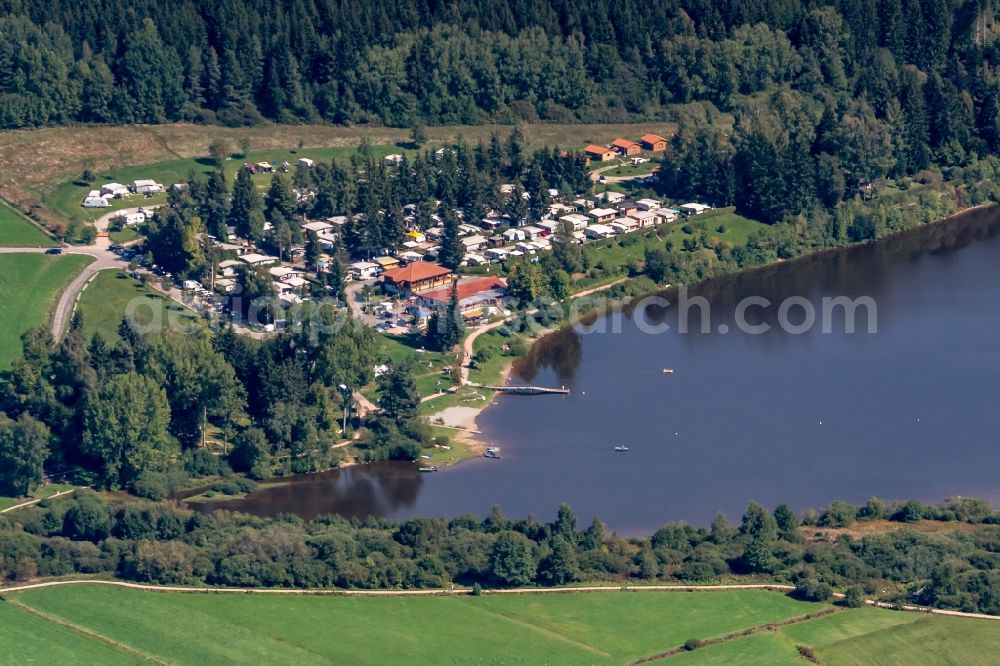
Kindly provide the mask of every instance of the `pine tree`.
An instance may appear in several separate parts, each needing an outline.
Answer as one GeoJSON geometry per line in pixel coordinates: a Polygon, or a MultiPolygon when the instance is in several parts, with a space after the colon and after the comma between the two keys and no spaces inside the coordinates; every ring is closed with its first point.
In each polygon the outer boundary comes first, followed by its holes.
{"type": "Polygon", "coordinates": [[[243,238],[256,242],[263,238],[263,215],[260,197],[248,171],[241,169],[238,174],[233,190],[232,199],[229,215],[229,220],[234,226],[238,235],[243,238]]]}
{"type": "Polygon", "coordinates": [[[272,177],[268,191],[265,197],[265,217],[273,223],[275,222],[276,214],[280,214],[285,220],[292,220],[295,214],[296,206],[296,198],[288,178],[280,172],[275,172],[272,177]]]}
{"type": "Polygon", "coordinates": [[[444,226],[438,258],[440,264],[445,267],[453,270],[457,269],[464,257],[464,246],[459,239],[458,230],[458,220],[454,210],[445,210],[444,215],[444,226]]]}
{"type": "Polygon", "coordinates": [[[318,263],[321,252],[321,248],[317,234],[312,231],[308,231],[306,235],[305,251],[304,258],[306,266],[311,268],[315,271],[318,270],[318,263]]]}

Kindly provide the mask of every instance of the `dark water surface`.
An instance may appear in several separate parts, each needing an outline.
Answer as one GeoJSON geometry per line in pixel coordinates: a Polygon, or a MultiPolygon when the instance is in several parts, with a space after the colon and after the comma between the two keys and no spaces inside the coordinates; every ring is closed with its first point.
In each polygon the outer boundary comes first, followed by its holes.
{"type": "MultiPolygon", "coordinates": [[[[956,495],[1000,498],[1000,208],[916,230],[873,246],[836,251],[709,283],[696,290],[711,302],[711,334],[677,334],[676,308],[645,312],[643,323],[669,323],[671,331],[657,336],[640,331],[633,310],[619,316],[621,333],[559,332],[542,341],[515,369],[519,378],[534,384],[571,387],[571,396],[502,397],[478,419],[486,441],[503,446],[503,460],[474,459],[434,474],[421,474],[409,463],[380,463],[296,479],[291,485],[256,492],[246,499],[217,505],[262,514],[293,512],[308,518],[321,513],[406,517],[486,513],[497,503],[510,515],[551,519],[559,502],[569,501],[584,523],[596,516],[621,533],[643,535],[674,519],[705,525],[719,511],[736,520],[752,498],[772,507],[782,500],[801,510],[842,499],[859,503],[872,496],[933,501],[956,495]],[[745,296],[763,296],[775,305],[751,310],[757,323],[776,324],[777,303],[790,296],[806,297],[821,315],[821,298],[870,296],[877,302],[877,334],[868,334],[863,312],[854,334],[845,334],[843,317],[832,318],[832,333],[824,334],[819,323],[807,334],[793,335],[776,328],[763,335],[742,334],[732,323],[736,304],[745,296]],[[623,441],[632,450],[615,454],[613,445],[623,441]],[[718,333],[719,324],[730,326],[727,334],[718,333]]],[[[614,316],[597,321],[611,328],[614,316]]],[[[788,317],[801,322],[801,308],[788,317]]]]}

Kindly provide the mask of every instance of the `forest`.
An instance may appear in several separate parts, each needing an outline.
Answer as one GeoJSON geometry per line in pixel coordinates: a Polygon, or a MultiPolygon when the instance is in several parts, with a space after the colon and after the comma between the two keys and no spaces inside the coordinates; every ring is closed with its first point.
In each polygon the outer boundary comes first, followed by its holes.
{"type": "MultiPolygon", "coordinates": [[[[343,394],[340,385],[354,391],[375,381],[373,369],[381,359],[372,330],[340,316],[328,304],[306,305],[290,316],[296,325],[265,341],[239,336],[230,327],[213,334],[201,323],[184,332],[139,334],[131,320],[123,319],[115,341],[105,340],[98,332],[88,339],[82,333],[82,319],[77,315],[67,335],[56,344],[47,328],[31,329],[22,336],[23,356],[0,376],[0,495],[26,495],[42,482],[43,472],[68,473],[99,488],[128,491],[151,498],[161,498],[191,479],[243,472],[254,478],[327,469],[337,464],[341,452],[330,447],[341,439],[351,393],[343,394]],[[203,448],[210,429],[224,450],[221,457],[203,448]]],[[[363,460],[416,458],[421,447],[433,443],[427,425],[417,417],[418,395],[410,366],[400,362],[377,378],[379,411],[362,419],[353,413],[346,426],[365,429],[356,455],[363,460]]]]}
{"type": "MultiPolygon", "coordinates": [[[[998,138],[997,42],[991,13],[977,0],[836,0],[824,2],[702,0],[597,0],[583,4],[561,0],[482,0],[467,2],[320,0],[209,2],[2,0],[0,12],[0,127],[10,128],[71,123],[153,123],[181,121],[243,125],[267,121],[407,126],[499,122],[615,122],[644,119],[673,119],[675,106],[697,101],[722,111],[735,111],[760,94],[782,89],[842,112],[854,104],[865,105],[883,123],[901,112],[912,117],[921,95],[952,107],[946,115],[964,121],[954,128],[934,122],[940,111],[929,109],[932,142],[950,144],[948,151],[995,149],[998,138]]],[[[922,146],[912,145],[910,159],[921,162],[922,146]]]]}
{"type": "Polygon", "coordinates": [[[71,498],[52,500],[0,518],[0,580],[17,581],[39,576],[110,573],[124,579],[147,583],[304,588],[405,589],[443,587],[453,582],[474,588],[563,585],[581,581],[659,581],[708,582],[746,575],[757,581],[788,581],[796,585],[796,596],[812,601],[829,601],[834,588],[847,592],[847,605],[860,605],[863,597],[998,614],[1000,534],[995,528],[1000,518],[985,501],[963,498],[928,507],[915,502],[889,504],[874,498],[859,507],[836,501],[822,511],[799,516],[783,504],[770,511],[752,501],[737,526],[718,515],[707,529],[680,523],[667,524],[647,538],[629,540],[607,531],[598,519],[583,528],[568,505],[561,505],[553,522],[507,518],[496,506],[485,519],[476,516],[398,521],[322,516],[308,523],[289,515],[265,518],[219,511],[203,514],[161,503],[103,496],[84,489],[71,498]]]}

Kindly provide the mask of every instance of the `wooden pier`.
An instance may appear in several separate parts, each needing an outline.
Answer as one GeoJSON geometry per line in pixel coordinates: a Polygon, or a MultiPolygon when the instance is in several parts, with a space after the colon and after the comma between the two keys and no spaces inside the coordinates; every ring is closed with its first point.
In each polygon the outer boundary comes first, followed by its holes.
{"type": "Polygon", "coordinates": [[[565,387],[555,388],[525,385],[479,385],[483,388],[507,394],[520,395],[534,395],[557,394],[568,395],[571,391],[565,387]]]}

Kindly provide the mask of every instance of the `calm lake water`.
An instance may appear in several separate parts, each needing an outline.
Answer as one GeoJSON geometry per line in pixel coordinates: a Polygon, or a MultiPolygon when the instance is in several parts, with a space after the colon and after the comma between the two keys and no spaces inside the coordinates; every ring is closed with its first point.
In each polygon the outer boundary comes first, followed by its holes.
{"type": "MultiPolygon", "coordinates": [[[[671,331],[657,335],[642,332],[635,311],[620,315],[619,334],[564,330],[545,339],[516,368],[515,379],[573,389],[570,396],[502,397],[478,418],[486,441],[503,447],[503,460],[474,459],[431,475],[418,473],[413,463],[382,463],[312,476],[217,506],[263,514],[293,512],[308,518],[323,513],[396,517],[485,514],[498,503],[508,515],[552,519],[559,502],[570,502],[584,524],[596,515],[621,534],[643,535],[672,520],[706,525],[717,511],[736,521],[750,499],[772,507],[783,500],[799,510],[824,506],[836,498],[861,503],[870,496],[934,501],[957,495],[1000,498],[1000,208],[912,231],[874,246],[840,250],[709,283],[695,291],[711,302],[711,333],[677,334],[676,308],[646,312],[641,323],[670,323],[671,331]],[[806,297],[820,315],[823,297],[872,297],[877,304],[877,334],[868,334],[863,311],[854,334],[844,333],[843,316],[832,320],[832,333],[823,333],[818,323],[808,334],[788,334],[776,326],[778,303],[791,296],[806,297]],[[751,310],[753,323],[772,323],[772,330],[762,336],[740,332],[734,324],[735,305],[746,296],[763,296],[775,305],[751,310]],[[629,453],[613,452],[616,443],[628,444],[629,453]]],[[[792,310],[791,322],[801,322],[801,310],[792,310]]]]}

